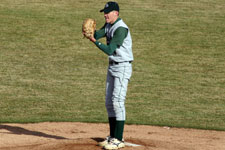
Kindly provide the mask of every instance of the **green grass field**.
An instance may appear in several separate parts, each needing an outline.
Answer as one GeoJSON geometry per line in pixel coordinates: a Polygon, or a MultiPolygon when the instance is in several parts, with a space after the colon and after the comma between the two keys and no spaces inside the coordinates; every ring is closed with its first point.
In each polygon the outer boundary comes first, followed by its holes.
{"type": "MultiPolygon", "coordinates": [[[[107,1],[103,0],[96,1],[92,0],[0,0],[0,123],[7,123],[16,122],[20,123],[50,121],[108,122],[104,103],[106,74],[108,63],[107,56],[99,50],[90,42],[82,37],[81,26],[84,19],[89,17],[96,19],[98,29],[104,24],[103,14],[99,13],[107,1]]],[[[129,86],[126,103],[127,113],[127,124],[141,124],[204,129],[225,130],[225,0],[121,0],[119,2],[121,10],[120,15],[130,28],[133,40],[133,49],[135,60],[133,64],[133,75],[129,86]]]]}

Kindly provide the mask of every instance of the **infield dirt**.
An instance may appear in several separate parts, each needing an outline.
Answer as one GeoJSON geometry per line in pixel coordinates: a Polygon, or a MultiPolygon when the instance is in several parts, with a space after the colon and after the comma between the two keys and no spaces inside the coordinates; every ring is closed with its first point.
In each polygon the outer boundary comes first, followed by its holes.
{"type": "MultiPolygon", "coordinates": [[[[96,144],[107,136],[108,130],[108,124],[80,123],[74,123],[66,122],[60,123],[50,122],[43,122],[45,123],[25,124],[0,124],[0,150],[99,150],[103,149],[96,144]]],[[[130,143],[142,145],[143,146],[133,147],[127,146],[122,150],[225,150],[225,132],[221,131],[198,130],[192,129],[173,128],[165,127],[148,126],[140,125],[126,125],[124,135],[125,141],[130,143]]]]}

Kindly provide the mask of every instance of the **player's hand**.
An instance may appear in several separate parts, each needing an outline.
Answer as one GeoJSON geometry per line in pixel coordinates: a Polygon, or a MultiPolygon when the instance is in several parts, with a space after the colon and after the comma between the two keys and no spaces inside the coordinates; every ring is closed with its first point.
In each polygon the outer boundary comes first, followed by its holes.
{"type": "Polygon", "coordinates": [[[96,39],[93,37],[91,37],[88,39],[94,43],[96,42],[96,39]]]}

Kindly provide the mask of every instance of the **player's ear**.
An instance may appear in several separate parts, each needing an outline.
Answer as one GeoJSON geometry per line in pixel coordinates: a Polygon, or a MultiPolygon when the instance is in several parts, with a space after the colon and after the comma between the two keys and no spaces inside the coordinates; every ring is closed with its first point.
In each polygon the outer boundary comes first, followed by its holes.
{"type": "Polygon", "coordinates": [[[118,11],[114,11],[115,15],[118,16],[119,16],[119,12],[118,11]]]}

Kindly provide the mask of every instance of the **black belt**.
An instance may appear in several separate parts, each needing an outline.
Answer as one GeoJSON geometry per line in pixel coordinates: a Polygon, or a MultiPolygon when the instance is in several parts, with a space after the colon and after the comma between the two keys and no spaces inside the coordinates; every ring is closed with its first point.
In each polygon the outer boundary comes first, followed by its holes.
{"type": "Polygon", "coordinates": [[[128,63],[126,62],[131,63],[132,63],[132,61],[128,61],[120,62],[110,61],[109,64],[112,65],[117,65],[123,63],[128,63]]]}

